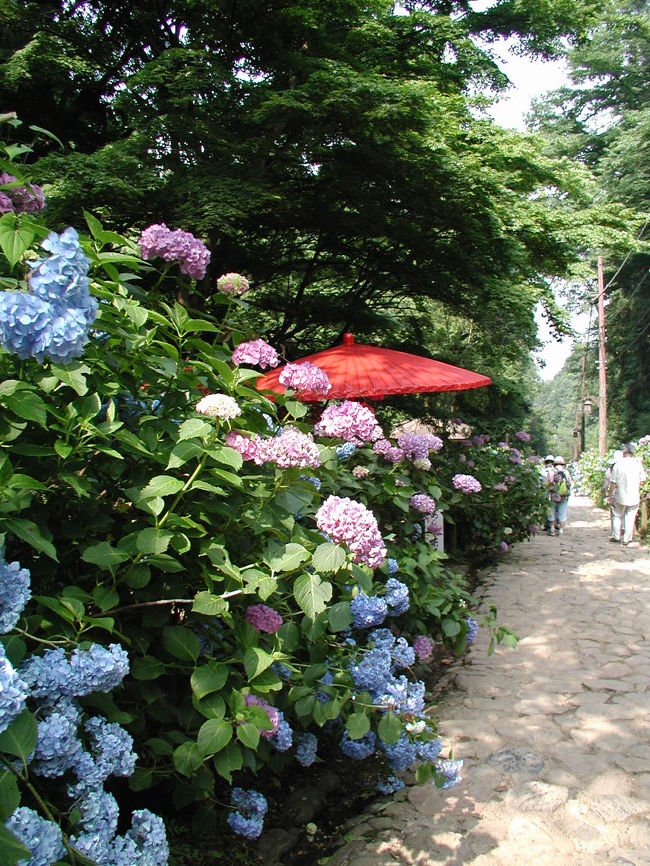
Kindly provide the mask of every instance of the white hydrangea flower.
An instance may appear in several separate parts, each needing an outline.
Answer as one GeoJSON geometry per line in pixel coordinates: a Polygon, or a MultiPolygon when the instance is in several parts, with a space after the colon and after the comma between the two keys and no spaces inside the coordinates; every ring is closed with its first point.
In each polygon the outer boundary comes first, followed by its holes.
{"type": "Polygon", "coordinates": [[[236,400],[228,395],[218,393],[205,396],[198,402],[195,408],[197,413],[226,420],[235,418],[241,415],[241,410],[236,400]]]}

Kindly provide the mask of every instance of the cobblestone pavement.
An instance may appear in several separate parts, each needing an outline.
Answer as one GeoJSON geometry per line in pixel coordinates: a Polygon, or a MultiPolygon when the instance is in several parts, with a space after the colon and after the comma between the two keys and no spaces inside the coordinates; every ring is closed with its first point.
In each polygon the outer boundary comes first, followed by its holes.
{"type": "Polygon", "coordinates": [[[543,535],[514,547],[488,575],[482,603],[498,605],[499,620],[522,638],[516,650],[501,648],[487,657],[488,636],[480,633],[468,665],[455,664],[448,673],[449,686],[437,708],[440,735],[465,762],[463,782],[448,791],[412,784],[344,828],[345,842],[328,861],[328,866],[624,866],[650,866],[650,556],[636,541],[626,548],[608,542],[608,518],[585,499],[572,498],[568,525],[562,538],[543,535]]]}

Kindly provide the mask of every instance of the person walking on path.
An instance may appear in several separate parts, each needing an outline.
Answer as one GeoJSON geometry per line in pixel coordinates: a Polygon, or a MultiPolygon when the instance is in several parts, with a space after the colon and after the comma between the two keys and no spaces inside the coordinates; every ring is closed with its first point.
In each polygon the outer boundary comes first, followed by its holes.
{"type": "Polygon", "coordinates": [[[555,456],[549,453],[544,459],[544,464],[541,473],[541,482],[547,492],[548,504],[544,530],[550,533],[552,528],[551,517],[551,489],[555,472],[554,465],[555,456]]]}
{"type": "Polygon", "coordinates": [[[627,546],[633,538],[636,518],[640,502],[640,486],[646,479],[646,474],[641,462],[634,458],[635,445],[627,442],[622,449],[622,458],[614,466],[609,485],[609,500],[612,505],[613,512],[611,541],[617,543],[622,541],[623,545],[627,546]]]}
{"type": "Polygon", "coordinates": [[[573,482],[570,473],[566,467],[564,458],[559,455],[554,458],[554,473],[551,485],[551,514],[550,519],[551,525],[550,534],[554,536],[556,528],[558,536],[562,535],[567,521],[568,511],[568,504],[573,482]]]}

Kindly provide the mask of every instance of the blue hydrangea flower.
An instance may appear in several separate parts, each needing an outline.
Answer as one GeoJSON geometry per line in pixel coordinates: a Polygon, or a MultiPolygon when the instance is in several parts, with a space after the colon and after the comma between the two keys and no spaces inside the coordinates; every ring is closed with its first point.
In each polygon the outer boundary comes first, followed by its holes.
{"type": "Polygon", "coordinates": [[[43,777],[52,778],[62,776],[66,771],[74,766],[82,750],[82,745],[77,735],[77,721],[71,721],[67,716],[57,712],[53,712],[38,723],[38,738],[33,758],[32,769],[35,774],[43,777]]]}
{"type": "Polygon", "coordinates": [[[353,623],[354,629],[371,628],[381,624],[384,620],[387,614],[388,608],[386,601],[378,596],[368,596],[363,591],[351,601],[351,609],[354,618],[353,623]]]}
{"type": "Polygon", "coordinates": [[[98,768],[105,779],[111,775],[129,777],[134,772],[137,756],[133,750],[133,740],[129,733],[117,723],[110,723],[100,717],[93,717],[86,722],[85,729],[90,736],[93,746],[93,752],[98,768]]]}
{"type": "Polygon", "coordinates": [[[368,644],[374,644],[375,647],[391,651],[395,645],[396,639],[392,632],[386,628],[378,628],[380,629],[375,629],[368,634],[368,644]]]}
{"type": "Polygon", "coordinates": [[[393,664],[396,669],[408,667],[414,664],[415,660],[415,651],[402,636],[396,640],[396,641],[391,653],[393,664]]]}
{"type": "Polygon", "coordinates": [[[461,781],[462,777],[460,774],[463,766],[463,760],[454,761],[448,760],[443,761],[438,761],[436,764],[436,770],[444,776],[446,781],[441,785],[442,789],[448,789],[454,786],[461,781]]]}
{"type": "Polygon", "coordinates": [[[4,634],[12,630],[17,623],[26,604],[31,597],[30,580],[30,573],[28,569],[21,568],[18,562],[5,563],[3,551],[0,551],[0,634],[4,634]]]}
{"type": "Polygon", "coordinates": [[[407,585],[392,577],[387,580],[386,586],[387,592],[384,598],[388,606],[388,615],[395,617],[405,613],[409,608],[409,590],[407,585]]]}
{"type": "Polygon", "coordinates": [[[356,688],[361,691],[368,691],[373,695],[382,694],[392,677],[391,670],[391,657],[389,652],[379,647],[375,647],[364,655],[360,662],[350,665],[350,672],[356,688]]]}
{"type": "Polygon", "coordinates": [[[404,787],[404,781],[393,775],[383,776],[379,775],[376,787],[377,791],[385,795],[389,795],[395,793],[404,787]]]}
{"type": "Polygon", "coordinates": [[[0,733],[6,730],[16,717],[20,715],[25,707],[25,702],[29,692],[28,686],[16,672],[6,656],[4,647],[0,642],[0,733]]]}
{"type": "Polygon", "coordinates": [[[255,839],[261,834],[263,827],[263,820],[267,810],[267,802],[263,795],[253,789],[246,791],[240,788],[234,788],[231,792],[231,802],[237,809],[228,816],[228,823],[233,832],[246,838],[255,839]]]}
{"type": "Polygon", "coordinates": [[[348,460],[355,454],[357,449],[356,445],[350,443],[346,443],[341,445],[336,448],[336,454],[337,458],[340,462],[344,462],[348,460]]]}
{"type": "Polygon", "coordinates": [[[51,340],[52,309],[50,305],[40,299],[26,293],[14,292],[0,293],[0,343],[6,351],[16,354],[22,361],[34,356],[41,364],[51,340]]]}
{"type": "Polygon", "coordinates": [[[321,481],[319,478],[305,475],[300,475],[300,479],[308,482],[314,486],[317,491],[321,491],[321,481]]]}
{"type": "MultiPolygon", "coordinates": [[[[69,227],[60,236],[53,232],[41,243],[41,247],[52,254],[48,257],[29,265],[32,269],[29,278],[30,289],[33,295],[49,303],[60,303],[66,306],[86,310],[97,309],[97,301],[90,296],[88,274],[90,262],[83,252],[79,243],[79,237],[76,229],[69,227]]],[[[92,320],[96,317],[93,311],[92,320]]]]}
{"type": "Polygon", "coordinates": [[[441,752],[443,744],[440,738],[436,738],[425,743],[417,742],[416,747],[417,758],[424,763],[433,762],[441,752]]]}
{"type": "Polygon", "coordinates": [[[466,620],[467,627],[466,644],[468,647],[473,644],[476,638],[479,626],[478,622],[474,619],[469,616],[466,620]]]}
{"type": "Polygon", "coordinates": [[[292,738],[293,732],[289,724],[284,718],[282,711],[278,711],[279,719],[278,729],[273,736],[269,738],[269,741],[274,748],[280,752],[284,752],[291,748],[292,744],[292,738]]]}
{"type": "Polygon", "coordinates": [[[413,683],[408,681],[405,676],[401,675],[397,678],[393,677],[387,684],[383,693],[375,697],[374,703],[392,710],[400,714],[406,714],[419,717],[424,711],[424,700],[425,684],[421,681],[413,683]]]}
{"type": "Polygon", "coordinates": [[[43,656],[31,656],[21,665],[20,675],[29,686],[33,697],[44,699],[54,702],[61,696],[76,697],[87,695],[95,691],[108,692],[118,686],[129,671],[128,654],[118,644],[113,644],[106,648],[94,643],[86,650],[76,648],[68,660],[62,649],[46,650],[43,656]]]}
{"type": "Polygon", "coordinates": [[[388,571],[389,575],[397,573],[399,569],[399,564],[397,560],[393,558],[388,558],[387,561],[388,571]]]}
{"type": "Polygon", "coordinates": [[[406,770],[413,764],[416,759],[416,747],[403,733],[398,742],[391,745],[383,745],[390,767],[396,772],[402,772],[406,770]]]}
{"type": "Polygon", "coordinates": [[[316,736],[309,732],[304,732],[297,735],[296,760],[302,767],[310,767],[314,762],[316,757],[318,745],[318,741],[316,736]]]}
{"type": "Polygon", "coordinates": [[[279,663],[275,662],[270,666],[271,671],[277,676],[282,679],[291,679],[292,671],[287,667],[279,663]]]}
{"type": "MultiPolygon", "coordinates": [[[[320,685],[323,687],[328,687],[332,685],[333,681],[333,676],[331,671],[327,671],[320,680],[320,685]]],[[[322,704],[325,704],[332,699],[331,695],[323,691],[319,691],[315,696],[317,701],[322,704]]]]}
{"type": "Polygon", "coordinates": [[[374,754],[376,745],[376,735],[371,729],[363,738],[355,740],[350,739],[347,730],[344,730],[342,739],[340,745],[341,751],[347,756],[357,760],[363,760],[374,754]]]}
{"type": "Polygon", "coordinates": [[[166,866],[169,856],[169,848],[166,837],[165,827],[161,818],[146,809],[133,811],[131,829],[122,837],[118,836],[115,840],[113,848],[113,860],[105,866],[166,866]]]}
{"type": "Polygon", "coordinates": [[[78,803],[81,816],[79,824],[83,832],[70,838],[71,843],[82,853],[99,864],[108,863],[112,855],[112,846],[117,832],[119,813],[118,805],[113,795],[105,792],[101,789],[89,789],[78,803]]]}
{"type": "Polygon", "coordinates": [[[24,861],[20,861],[27,866],[48,866],[64,857],[65,853],[61,831],[58,825],[40,817],[35,811],[26,807],[18,807],[5,824],[6,828],[16,836],[30,851],[32,856],[28,864],[24,861]]]}

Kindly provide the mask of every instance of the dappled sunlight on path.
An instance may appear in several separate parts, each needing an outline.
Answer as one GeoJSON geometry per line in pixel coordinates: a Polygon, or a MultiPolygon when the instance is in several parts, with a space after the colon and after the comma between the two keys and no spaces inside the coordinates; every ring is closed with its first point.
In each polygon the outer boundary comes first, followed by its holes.
{"type": "Polygon", "coordinates": [[[513,548],[486,576],[482,605],[499,607],[499,621],[520,635],[516,651],[499,647],[491,657],[486,656],[489,637],[482,628],[468,664],[456,663],[448,673],[445,694],[436,710],[441,737],[465,763],[463,783],[448,791],[438,791],[430,785],[410,785],[390,802],[358,820],[351,830],[352,838],[329,861],[329,866],[522,866],[650,866],[650,556],[636,541],[626,548],[610,543],[608,516],[584,499],[572,499],[567,529],[561,538],[543,535],[513,548]]]}

